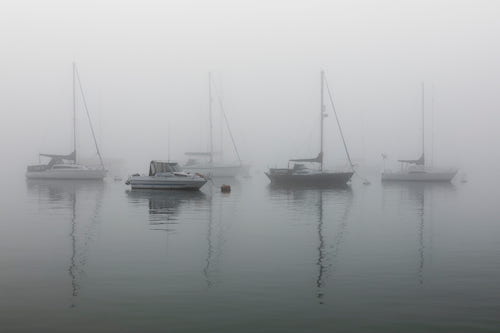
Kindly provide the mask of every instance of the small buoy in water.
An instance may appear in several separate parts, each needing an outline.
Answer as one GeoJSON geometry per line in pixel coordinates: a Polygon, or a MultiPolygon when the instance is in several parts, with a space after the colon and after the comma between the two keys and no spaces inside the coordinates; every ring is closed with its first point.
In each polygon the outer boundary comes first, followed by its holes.
{"type": "Polygon", "coordinates": [[[221,187],[221,192],[224,193],[229,193],[231,192],[231,188],[230,185],[223,184],[221,187]]]}

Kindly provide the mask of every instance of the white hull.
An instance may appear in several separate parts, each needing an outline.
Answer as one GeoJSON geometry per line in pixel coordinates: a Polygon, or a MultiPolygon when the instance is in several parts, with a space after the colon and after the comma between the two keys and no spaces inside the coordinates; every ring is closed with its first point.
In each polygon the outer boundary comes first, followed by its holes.
{"type": "Polygon", "coordinates": [[[195,178],[181,177],[172,177],[150,176],[131,176],[127,182],[130,184],[132,189],[149,189],[172,190],[197,190],[201,188],[207,181],[200,177],[195,178]]]}
{"type": "Polygon", "coordinates": [[[432,182],[449,182],[453,179],[457,172],[456,170],[450,170],[448,171],[437,171],[415,172],[404,172],[406,171],[398,172],[384,172],[381,177],[382,181],[409,181],[432,182]]]}
{"type": "Polygon", "coordinates": [[[100,169],[92,169],[80,170],[82,169],[73,170],[67,169],[69,170],[61,169],[57,170],[51,169],[41,171],[29,171],[25,174],[27,179],[50,179],[73,180],[102,180],[106,175],[107,171],[100,169]]]}
{"type": "Polygon", "coordinates": [[[241,172],[243,168],[239,165],[212,165],[214,166],[208,165],[194,165],[190,166],[183,166],[183,170],[190,173],[194,174],[198,173],[208,177],[237,177],[241,172]]]}

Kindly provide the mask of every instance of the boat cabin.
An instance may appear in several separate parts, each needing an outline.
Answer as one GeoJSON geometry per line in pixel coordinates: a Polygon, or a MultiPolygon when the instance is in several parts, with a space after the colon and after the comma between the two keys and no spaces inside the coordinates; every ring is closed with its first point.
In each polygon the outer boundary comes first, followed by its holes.
{"type": "Polygon", "coordinates": [[[165,173],[170,173],[181,172],[181,168],[179,167],[178,163],[174,162],[154,161],[151,161],[150,164],[149,176],[154,176],[158,174],[165,173]]]}

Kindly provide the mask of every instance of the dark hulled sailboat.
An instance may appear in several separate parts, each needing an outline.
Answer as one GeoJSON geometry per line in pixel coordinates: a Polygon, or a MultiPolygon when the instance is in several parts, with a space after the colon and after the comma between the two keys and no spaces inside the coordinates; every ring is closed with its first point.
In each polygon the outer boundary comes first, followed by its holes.
{"type": "MultiPolygon", "coordinates": [[[[350,163],[351,170],[347,171],[327,171],[323,169],[323,163],[324,119],[326,116],[324,101],[324,89],[325,81],[324,71],[321,71],[321,92],[320,115],[320,151],[317,157],[313,158],[299,159],[290,159],[287,168],[271,168],[265,173],[271,181],[272,185],[282,185],[289,186],[296,185],[300,186],[327,187],[346,186],[350,180],[354,172],[352,168],[352,163],[350,163]],[[315,164],[319,164],[319,168],[312,168],[303,163],[315,164]],[[292,162],[293,167],[289,166],[292,162]]],[[[337,121],[348,159],[351,162],[340,125],[337,117],[337,121]]],[[[333,108],[333,100],[329,90],[328,91],[333,108]]]]}

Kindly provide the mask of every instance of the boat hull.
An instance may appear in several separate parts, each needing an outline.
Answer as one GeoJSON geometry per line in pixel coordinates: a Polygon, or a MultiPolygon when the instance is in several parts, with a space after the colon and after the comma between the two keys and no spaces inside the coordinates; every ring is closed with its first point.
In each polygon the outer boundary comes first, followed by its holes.
{"type": "Polygon", "coordinates": [[[183,166],[183,170],[190,173],[194,174],[198,173],[208,177],[235,177],[239,175],[242,171],[242,167],[239,165],[224,166],[194,165],[192,166],[183,166]]]}
{"type": "Polygon", "coordinates": [[[382,181],[404,181],[427,182],[451,182],[456,175],[457,171],[453,170],[454,171],[430,172],[392,172],[384,172],[381,177],[382,181]]]}
{"type": "Polygon", "coordinates": [[[130,178],[126,183],[130,184],[132,189],[138,189],[161,190],[198,190],[208,181],[202,178],[198,179],[185,179],[179,180],[168,177],[142,176],[136,176],[130,178]]]}
{"type": "Polygon", "coordinates": [[[308,174],[304,175],[287,173],[279,173],[267,172],[266,174],[271,181],[272,185],[297,186],[326,187],[337,187],[346,186],[350,180],[354,172],[336,172],[328,173],[308,174]]]}
{"type": "Polygon", "coordinates": [[[26,179],[43,179],[66,180],[102,180],[106,175],[107,171],[100,169],[76,170],[62,170],[64,169],[57,170],[50,169],[42,171],[30,171],[26,172],[26,179]]]}

